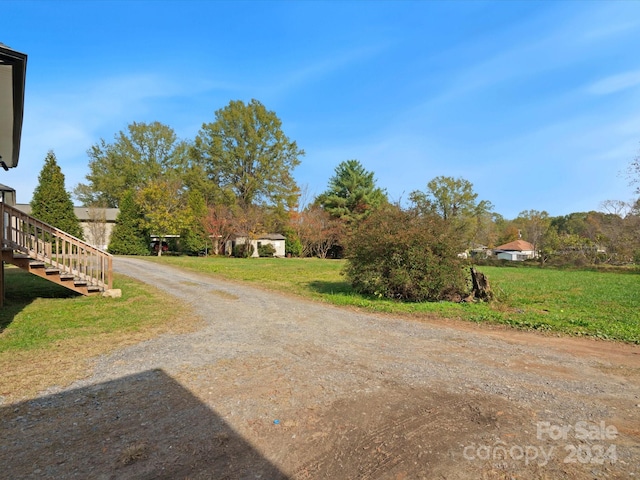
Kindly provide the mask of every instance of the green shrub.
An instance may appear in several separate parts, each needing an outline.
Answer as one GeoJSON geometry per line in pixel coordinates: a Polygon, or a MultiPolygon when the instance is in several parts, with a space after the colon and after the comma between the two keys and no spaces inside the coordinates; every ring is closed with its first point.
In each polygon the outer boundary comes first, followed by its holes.
{"type": "Polygon", "coordinates": [[[247,258],[253,256],[254,248],[252,244],[237,244],[233,247],[232,254],[234,257],[243,258],[247,258]]]}
{"type": "Polygon", "coordinates": [[[276,251],[274,246],[270,243],[266,243],[258,246],[258,253],[259,257],[273,257],[276,251]]]}
{"type": "Polygon", "coordinates": [[[417,302],[459,298],[465,294],[467,283],[463,268],[465,262],[456,255],[462,250],[457,236],[450,223],[435,215],[421,215],[413,210],[403,210],[398,207],[390,206],[372,214],[360,224],[347,242],[345,274],[357,292],[383,297],[417,302]]]}
{"type": "Polygon", "coordinates": [[[291,257],[298,257],[302,255],[303,247],[302,243],[298,234],[290,227],[285,227],[283,233],[285,237],[285,255],[291,257]]]}

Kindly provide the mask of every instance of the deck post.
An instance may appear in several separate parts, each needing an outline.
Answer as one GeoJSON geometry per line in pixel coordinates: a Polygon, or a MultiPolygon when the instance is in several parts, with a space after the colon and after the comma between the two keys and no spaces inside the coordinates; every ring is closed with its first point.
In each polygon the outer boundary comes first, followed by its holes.
{"type": "Polygon", "coordinates": [[[4,307],[5,289],[4,272],[5,268],[5,264],[4,260],[0,257],[0,307],[4,307]]]}

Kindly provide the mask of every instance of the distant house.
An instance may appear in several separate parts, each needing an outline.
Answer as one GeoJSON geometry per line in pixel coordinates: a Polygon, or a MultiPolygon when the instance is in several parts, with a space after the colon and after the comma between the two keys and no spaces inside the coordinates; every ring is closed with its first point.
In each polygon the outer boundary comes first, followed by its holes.
{"type": "Polygon", "coordinates": [[[253,248],[252,257],[259,257],[258,248],[266,244],[269,244],[273,246],[275,250],[274,257],[285,257],[285,237],[280,234],[268,233],[270,234],[263,234],[252,240],[248,239],[246,235],[236,235],[226,242],[225,251],[228,255],[232,255],[233,249],[236,245],[252,244],[253,248]]]}
{"type": "Polygon", "coordinates": [[[493,249],[493,255],[499,259],[502,259],[512,261],[522,261],[536,257],[534,245],[526,241],[520,239],[498,246],[493,249]]]}
{"type": "MultiPolygon", "coordinates": [[[[106,250],[108,246],[113,229],[115,225],[117,216],[119,212],[119,208],[74,207],[74,213],[78,218],[82,228],[85,241],[91,245],[102,250],[106,250]]],[[[16,204],[16,208],[29,215],[31,214],[31,208],[30,204],[16,204]]]]}

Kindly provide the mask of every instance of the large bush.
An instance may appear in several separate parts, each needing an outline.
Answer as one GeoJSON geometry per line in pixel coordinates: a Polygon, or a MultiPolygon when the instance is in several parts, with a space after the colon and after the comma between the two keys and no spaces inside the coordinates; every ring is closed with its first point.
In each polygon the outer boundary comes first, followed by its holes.
{"type": "Polygon", "coordinates": [[[450,223],[435,215],[420,215],[416,210],[405,210],[391,206],[373,213],[363,221],[351,236],[347,244],[345,273],[356,291],[381,297],[411,301],[433,301],[458,298],[465,295],[467,284],[463,268],[463,260],[456,255],[461,251],[461,245],[450,223]]]}
{"type": "Polygon", "coordinates": [[[247,244],[241,243],[234,246],[232,251],[232,255],[237,258],[247,258],[252,256],[254,252],[254,248],[252,244],[248,243],[247,244]]]}
{"type": "Polygon", "coordinates": [[[303,250],[303,246],[301,242],[300,238],[296,232],[292,228],[288,227],[284,229],[284,236],[286,237],[285,244],[285,255],[293,257],[298,257],[302,255],[303,250]]]}
{"type": "Polygon", "coordinates": [[[259,257],[273,257],[276,252],[276,251],[275,247],[271,244],[270,243],[266,243],[258,246],[258,253],[259,257]]]}

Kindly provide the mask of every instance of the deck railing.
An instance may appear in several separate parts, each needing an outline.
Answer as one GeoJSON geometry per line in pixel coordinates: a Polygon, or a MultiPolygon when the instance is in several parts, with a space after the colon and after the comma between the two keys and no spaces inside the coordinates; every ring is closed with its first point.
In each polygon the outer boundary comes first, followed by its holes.
{"type": "Polygon", "coordinates": [[[44,262],[48,266],[59,269],[61,273],[70,274],[79,279],[87,282],[87,286],[98,286],[105,290],[112,288],[112,256],[105,252],[63,231],[36,219],[9,205],[0,202],[0,211],[3,220],[2,243],[2,248],[21,252],[36,260],[44,262]]]}

